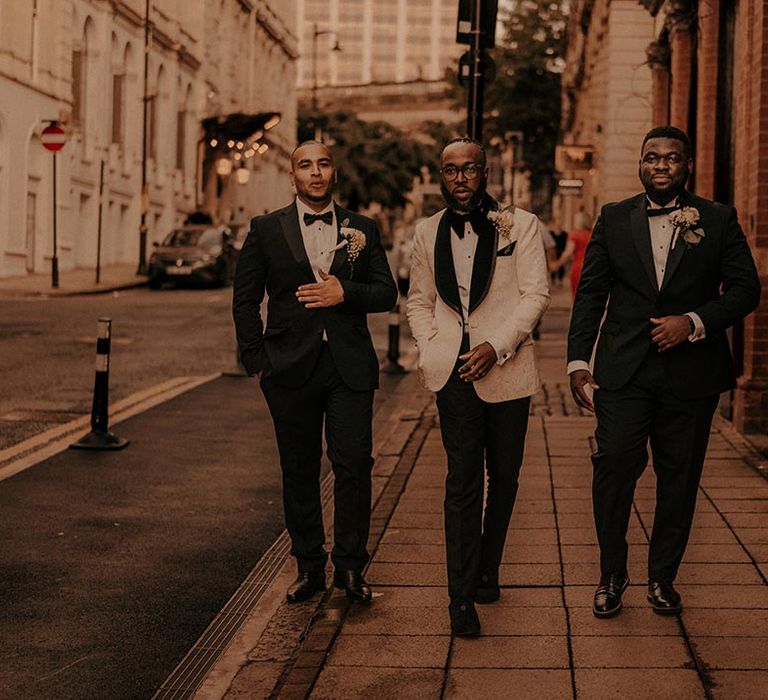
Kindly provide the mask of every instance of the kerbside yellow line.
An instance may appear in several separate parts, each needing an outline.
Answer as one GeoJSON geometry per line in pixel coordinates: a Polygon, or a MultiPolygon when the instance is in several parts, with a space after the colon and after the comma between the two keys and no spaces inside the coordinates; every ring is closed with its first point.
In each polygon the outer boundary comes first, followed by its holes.
{"type": "MultiPolygon", "coordinates": [[[[38,434],[22,442],[0,451],[0,482],[66,449],[76,435],[90,427],[90,416],[84,416],[38,434]]],[[[135,393],[115,403],[110,406],[110,425],[116,424],[221,376],[221,372],[208,375],[176,377],[144,390],[135,393]]]]}

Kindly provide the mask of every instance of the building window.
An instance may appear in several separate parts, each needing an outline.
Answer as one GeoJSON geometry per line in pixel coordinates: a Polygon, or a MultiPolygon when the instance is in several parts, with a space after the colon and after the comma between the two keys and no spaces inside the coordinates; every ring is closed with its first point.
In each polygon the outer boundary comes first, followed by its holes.
{"type": "Polygon", "coordinates": [[[85,96],[86,92],[84,66],[84,52],[80,50],[76,50],[72,52],[72,90],[73,102],[72,117],[73,123],[77,126],[83,126],[85,111],[85,96]]]}
{"type": "Polygon", "coordinates": [[[176,169],[184,173],[185,171],[185,154],[186,132],[186,111],[177,111],[177,131],[176,154],[176,169]]]}
{"type": "Polygon", "coordinates": [[[157,95],[147,96],[147,151],[150,158],[156,160],[157,156],[157,121],[158,117],[157,112],[157,95]]]}
{"type": "Polygon", "coordinates": [[[113,144],[123,145],[124,123],[125,82],[125,74],[114,74],[113,79],[112,114],[112,135],[111,139],[113,144]]]}

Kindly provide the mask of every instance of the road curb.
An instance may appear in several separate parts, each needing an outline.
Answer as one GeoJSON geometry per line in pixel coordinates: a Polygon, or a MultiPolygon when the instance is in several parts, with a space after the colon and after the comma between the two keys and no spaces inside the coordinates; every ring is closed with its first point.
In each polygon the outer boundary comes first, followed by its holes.
{"type": "Polygon", "coordinates": [[[60,291],[56,290],[34,291],[29,291],[16,289],[0,290],[0,299],[42,299],[84,296],[90,296],[140,288],[148,286],[148,280],[144,279],[122,284],[118,284],[96,288],[86,288],[60,291]]]}
{"type": "MultiPolygon", "coordinates": [[[[49,458],[68,448],[74,436],[87,431],[91,419],[88,414],[67,423],[56,426],[3,450],[0,450],[0,482],[49,458]]],[[[114,425],[163,403],[177,396],[220,377],[221,372],[209,375],[177,377],[144,390],[135,393],[115,403],[110,406],[110,424],[114,425]]]]}

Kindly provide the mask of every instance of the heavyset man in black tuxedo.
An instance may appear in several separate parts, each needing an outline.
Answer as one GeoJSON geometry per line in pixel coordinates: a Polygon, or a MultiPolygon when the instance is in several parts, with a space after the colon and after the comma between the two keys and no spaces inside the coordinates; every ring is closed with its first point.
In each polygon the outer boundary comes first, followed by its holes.
{"type": "Polygon", "coordinates": [[[334,475],[334,584],[352,599],[369,602],[373,594],[361,573],[367,562],[371,496],[373,391],[378,387],[378,363],[366,322],[366,313],[387,311],[395,305],[397,294],[375,221],[343,209],[331,200],[337,176],[331,151],[320,142],[305,142],[291,156],[291,181],[297,193],[296,201],[285,208],[254,219],[239,258],[234,285],[233,311],[241,361],[249,374],[259,377],[274,423],[283,474],[283,494],[286,523],[300,574],[286,595],[291,603],[305,600],[325,588],[326,554],[319,483],[321,465],[323,424],[334,475]],[[266,290],[268,297],[266,330],[259,310],[266,290]]]}
{"type": "Polygon", "coordinates": [[[760,286],[753,259],[734,209],[693,195],[684,189],[693,167],[689,138],[674,127],[657,127],[647,134],[642,145],[639,175],[646,192],[603,208],[588,247],[572,313],[568,345],[570,385],[577,404],[597,413],[597,452],[592,456],[594,513],[600,550],[601,577],[592,608],[597,617],[611,617],[622,609],[622,593],[628,584],[626,535],[636,481],[647,466],[649,440],[657,479],[655,516],[648,560],[648,599],[657,614],[676,614],[682,610],[682,600],[673,585],[687,544],[712,421],[720,393],[736,385],[726,330],[758,306],[760,286]],[[599,330],[593,377],[588,365],[599,330]],[[593,404],[585,387],[594,389],[593,404]]]}

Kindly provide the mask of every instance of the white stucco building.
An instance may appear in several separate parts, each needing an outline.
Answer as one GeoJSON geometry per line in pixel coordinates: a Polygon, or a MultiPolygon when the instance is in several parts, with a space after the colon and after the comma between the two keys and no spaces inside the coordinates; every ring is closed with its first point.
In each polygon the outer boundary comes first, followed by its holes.
{"type": "Polygon", "coordinates": [[[100,165],[105,160],[101,263],[138,263],[141,213],[145,206],[149,246],[196,209],[206,209],[215,219],[226,220],[241,205],[249,216],[280,205],[291,198],[286,161],[296,133],[296,6],[292,0],[27,0],[0,0],[0,277],[48,271],[52,252],[52,155],[41,146],[39,135],[48,120],[60,120],[67,131],[67,145],[59,152],[57,185],[58,249],[61,270],[95,266],[100,165]],[[241,147],[218,142],[215,151],[202,122],[228,128],[233,114],[256,115],[247,124],[265,124],[258,139],[241,147]],[[149,40],[147,82],[146,198],[142,198],[142,155],[145,33],[149,6],[149,40]],[[239,184],[246,177],[216,175],[215,163],[222,157],[249,171],[248,183],[239,184]]]}

